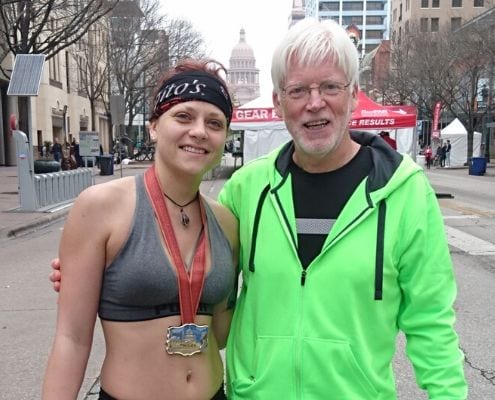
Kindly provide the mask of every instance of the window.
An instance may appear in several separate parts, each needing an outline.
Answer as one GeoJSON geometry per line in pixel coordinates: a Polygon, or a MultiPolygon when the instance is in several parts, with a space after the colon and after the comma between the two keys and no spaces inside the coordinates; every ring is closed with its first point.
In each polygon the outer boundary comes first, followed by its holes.
{"type": "Polygon", "coordinates": [[[381,16],[367,16],[366,19],[366,24],[369,25],[382,25],[383,23],[383,17],[381,16]]]}
{"type": "Polygon", "coordinates": [[[49,59],[49,77],[51,81],[60,82],[60,54],[56,54],[56,55],[49,59]]]}
{"type": "Polygon", "coordinates": [[[320,2],[319,5],[319,11],[339,11],[339,3],[337,2],[320,2]]]}
{"type": "Polygon", "coordinates": [[[363,2],[344,2],[343,5],[343,11],[363,11],[363,2]]]}
{"type": "Polygon", "coordinates": [[[366,8],[368,11],[373,10],[384,10],[384,8],[385,2],[381,1],[377,1],[375,2],[368,0],[366,4],[366,8]]]}
{"type": "Polygon", "coordinates": [[[452,0],[452,7],[458,8],[462,7],[462,0],[452,0]]]}
{"type": "Polygon", "coordinates": [[[361,16],[346,16],[342,17],[342,24],[345,25],[352,25],[350,24],[362,25],[363,23],[363,17],[361,16]]]}
{"type": "Polygon", "coordinates": [[[474,0],[474,7],[484,7],[484,0],[474,0]]]}
{"type": "Polygon", "coordinates": [[[428,31],[428,18],[421,18],[420,21],[420,31],[423,32],[423,33],[428,31]]]}
{"type": "Polygon", "coordinates": [[[440,0],[432,0],[432,8],[440,8],[440,0]]]}
{"type": "Polygon", "coordinates": [[[428,8],[429,6],[429,0],[421,0],[421,8],[428,8]]]}
{"type": "Polygon", "coordinates": [[[461,26],[461,21],[462,21],[460,17],[454,17],[456,18],[451,18],[451,30],[454,31],[458,30],[461,26]]]}
{"type": "Polygon", "coordinates": [[[366,37],[369,39],[383,39],[383,32],[380,30],[367,30],[366,33],[366,37]]]}
{"type": "Polygon", "coordinates": [[[439,30],[439,18],[432,18],[431,21],[431,32],[438,32],[439,30]]]}

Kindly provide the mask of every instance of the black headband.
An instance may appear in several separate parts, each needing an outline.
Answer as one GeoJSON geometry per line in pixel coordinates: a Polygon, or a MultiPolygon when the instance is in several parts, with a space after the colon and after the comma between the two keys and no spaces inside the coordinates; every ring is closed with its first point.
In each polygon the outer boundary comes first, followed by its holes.
{"type": "Polygon", "coordinates": [[[170,108],[179,103],[187,101],[204,101],[212,104],[218,107],[225,115],[229,125],[231,120],[233,110],[230,96],[224,85],[220,80],[208,73],[199,71],[189,71],[180,73],[164,81],[156,95],[154,101],[153,113],[151,119],[156,119],[170,108]]]}

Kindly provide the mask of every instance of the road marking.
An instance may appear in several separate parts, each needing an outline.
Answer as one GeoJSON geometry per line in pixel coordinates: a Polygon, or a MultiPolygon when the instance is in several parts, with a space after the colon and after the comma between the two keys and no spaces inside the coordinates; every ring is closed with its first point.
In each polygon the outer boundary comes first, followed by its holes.
{"type": "Polygon", "coordinates": [[[495,244],[489,242],[449,226],[445,226],[448,240],[448,243],[453,246],[472,255],[495,255],[495,244]]]}
{"type": "Polygon", "coordinates": [[[484,210],[477,208],[473,208],[469,206],[450,199],[440,199],[439,202],[441,205],[441,207],[444,207],[460,212],[465,215],[476,215],[482,217],[495,217],[495,212],[492,210],[484,210]]]}
{"type": "Polygon", "coordinates": [[[457,219],[480,219],[480,216],[476,215],[453,215],[451,216],[443,216],[444,220],[457,219]]]}

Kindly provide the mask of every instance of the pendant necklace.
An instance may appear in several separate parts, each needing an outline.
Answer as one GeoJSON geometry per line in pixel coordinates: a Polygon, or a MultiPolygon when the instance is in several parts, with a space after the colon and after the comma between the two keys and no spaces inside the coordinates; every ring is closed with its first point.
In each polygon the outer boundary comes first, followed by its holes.
{"type": "Polygon", "coordinates": [[[190,201],[182,205],[178,203],[175,201],[164,192],[162,194],[176,206],[179,207],[181,216],[181,224],[185,227],[187,227],[190,221],[189,217],[188,216],[184,210],[184,207],[186,207],[194,202],[198,197],[199,192],[197,192],[193,199],[190,201]]]}

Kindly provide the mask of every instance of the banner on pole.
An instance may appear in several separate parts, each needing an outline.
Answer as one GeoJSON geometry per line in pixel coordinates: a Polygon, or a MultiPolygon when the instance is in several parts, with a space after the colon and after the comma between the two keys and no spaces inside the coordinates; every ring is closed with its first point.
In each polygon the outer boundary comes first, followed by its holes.
{"type": "Polygon", "coordinates": [[[435,103],[433,115],[432,134],[432,138],[436,139],[440,139],[439,121],[440,117],[441,107],[441,102],[439,101],[435,103]]]}

